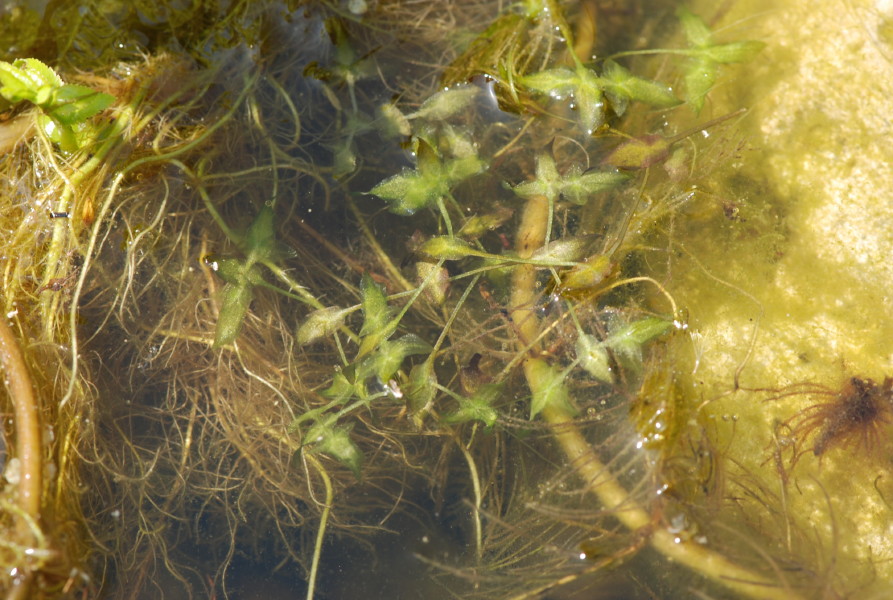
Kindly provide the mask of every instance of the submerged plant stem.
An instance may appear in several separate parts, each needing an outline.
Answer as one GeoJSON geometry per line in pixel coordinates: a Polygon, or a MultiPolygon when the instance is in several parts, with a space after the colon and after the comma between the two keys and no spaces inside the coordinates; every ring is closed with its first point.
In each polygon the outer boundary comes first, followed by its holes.
{"type": "Polygon", "coordinates": [[[308,453],[304,453],[305,459],[312,464],[322,479],[324,484],[326,494],[316,538],[310,572],[308,578],[308,587],[306,597],[307,600],[313,600],[321,555],[329,515],[332,505],[334,497],[334,493],[331,480],[324,468],[315,457],[308,453]]]}
{"type": "MultiPolygon", "coordinates": [[[[38,522],[40,515],[42,480],[42,453],[41,430],[38,405],[31,379],[20,347],[12,331],[5,321],[0,318],[0,357],[6,376],[6,384],[14,410],[16,441],[16,453],[21,465],[21,473],[18,491],[18,501],[20,509],[38,522]]],[[[31,528],[23,523],[26,534],[31,528]]]]}
{"type": "MultiPolygon", "coordinates": [[[[648,512],[630,497],[626,489],[611,475],[608,467],[600,461],[569,415],[561,407],[547,406],[542,413],[544,419],[554,427],[553,435],[579,476],[585,483],[585,489],[596,496],[601,503],[612,512],[620,522],[632,531],[647,530],[653,522],[648,512]]],[[[778,582],[785,579],[774,580],[735,564],[722,555],[694,542],[680,541],[666,529],[656,527],[650,534],[650,543],[653,548],[673,561],[683,565],[745,597],[763,600],[798,600],[803,598],[789,587],[778,587],[778,582]]]]}
{"type": "MultiPolygon", "coordinates": [[[[32,382],[20,347],[11,329],[4,320],[0,318],[0,357],[5,373],[5,382],[13,408],[16,438],[16,455],[20,462],[20,478],[18,486],[18,508],[22,513],[17,524],[19,544],[31,546],[36,542],[34,531],[39,527],[43,470],[40,413],[32,382]]],[[[28,597],[34,573],[25,569],[24,578],[13,585],[6,596],[7,600],[17,600],[28,597]]]]}

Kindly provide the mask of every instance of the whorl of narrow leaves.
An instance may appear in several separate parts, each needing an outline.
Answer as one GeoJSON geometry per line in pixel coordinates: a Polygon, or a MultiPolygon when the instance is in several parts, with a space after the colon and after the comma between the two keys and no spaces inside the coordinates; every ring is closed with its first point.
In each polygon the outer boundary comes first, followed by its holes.
{"type": "Polygon", "coordinates": [[[401,173],[385,179],[370,190],[370,194],[380,197],[388,203],[392,212],[406,216],[411,215],[423,208],[430,206],[439,200],[449,196],[452,187],[466,179],[483,171],[486,164],[476,156],[472,155],[449,159],[442,159],[426,141],[420,139],[417,154],[417,169],[406,169],[401,173]]]}
{"type": "Polygon", "coordinates": [[[583,171],[579,165],[572,166],[564,175],[560,175],[554,160],[548,152],[543,152],[537,156],[536,177],[531,181],[522,183],[512,188],[516,194],[524,198],[529,198],[535,196],[542,196],[553,202],[561,195],[568,201],[578,205],[584,205],[593,195],[612,189],[627,179],[626,175],[618,171],[583,171]]]}

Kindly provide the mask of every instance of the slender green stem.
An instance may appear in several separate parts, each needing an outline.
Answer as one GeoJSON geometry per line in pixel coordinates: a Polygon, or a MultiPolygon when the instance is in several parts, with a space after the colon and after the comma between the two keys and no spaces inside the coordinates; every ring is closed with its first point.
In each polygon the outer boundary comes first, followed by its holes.
{"type": "Polygon", "coordinates": [[[482,556],[483,542],[482,525],[481,518],[482,492],[479,474],[473,457],[466,446],[459,440],[455,440],[466,462],[468,467],[473,486],[475,510],[473,512],[473,523],[475,535],[475,554],[477,562],[480,563],[482,556]]]}
{"type": "Polygon", "coordinates": [[[315,542],[310,572],[308,578],[308,587],[306,595],[306,600],[313,600],[315,592],[319,566],[327,524],[333,501],[334,492],[331,480],[324,468],[312,454],[308,453],[304,453],[305,459],[311,463],[323,481],[325,489],[325,499],[315,542]]]}

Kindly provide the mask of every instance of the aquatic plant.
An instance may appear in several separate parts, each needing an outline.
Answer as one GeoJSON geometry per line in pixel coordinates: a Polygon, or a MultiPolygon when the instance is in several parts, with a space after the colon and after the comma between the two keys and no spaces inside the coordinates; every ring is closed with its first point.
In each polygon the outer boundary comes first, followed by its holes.
{"type": "MultiPolygon", "coordinates": [[[[700,181],[734,152],[729,137],[742,110],[692,125],[723,65],[753,58],[760,42],[716,42],[704,21],[682,9],[677,25],[689,48],[626,51],[597,23],[600,8],[534,0],[503,9],[483,3],[234,3],[226,11],[194,6],[184,12],[136,3],[110,16],[107,27],[138,19],[133,39],[97,47],[96,56],[115,57],[114,69],[93,73],[74,88],[37,62],[7,63],[13,83],[29,68],[40,75],[28,92],[0,94],[36,105],[61,134],[32,133],[7,156],[4,199],[17,198],[19,186],[35,198],[8,245],[40,249],[32,259],[12,258],[5,265],[6,308],[15,326],[0,339],[30,340],[22,360],[0,353],[13,384],[31,373],[39,400],[11,389],[14,422],[8,437],[27,445],[35,406],[53,433],[30,436],[43,462],[26,467],[27,449],[14,453],[29,473],[50,472],[42,492],[19,483],[19,502],[2,499],[4,530],[20,535],[2,560],[19,571],[4,582],[9,596],[61,597],[78,591],[133,598],[175,584],[191,596],[237,594],[278,569],[289,573],[307,598],[333,596],[352,585],[338,574],[336,544],[368,543],[406,515],[423,515],[437,538],[455,542],[452,555],[423,554],[443,588],[468,597],[525,597],[600,580],[627,561],[672,563],[702,575],[698,585],[746,597],[795,598],[802,581],[777,569],[778,555],[738,544],[747,528],[730,525],[729,541],[702,536],[719,514],[718,452],[678,393],[673,362],[693,339],[670,272],[677,241],[673,234],[700,181]],[[673,90],[686,81],[685,103],[673,90]],[[694,139],[709,126],[712,139],[694,139]]],[[[78,12],[54,6],[43,25],[54,30],[60,71],[101,68],[81,53],[97,35],[98,6],[86,1],[78,12]]],[[[9,200],[2,222],[19,223],[23,211],[9,200]]]]}

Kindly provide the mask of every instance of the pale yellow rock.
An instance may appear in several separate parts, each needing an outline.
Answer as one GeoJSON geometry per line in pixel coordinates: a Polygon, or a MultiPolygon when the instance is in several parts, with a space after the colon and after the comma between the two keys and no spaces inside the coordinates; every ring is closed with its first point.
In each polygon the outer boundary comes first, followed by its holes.
{"type": "MultiPolygon", "coordinates": [[[[689,260],[685,283],[674,288],[677,301],[691,310],[691,326],[698,339],[699,363],[690,362],[682,376],[698,422],[725,458],[726,502],[740,508],[756,539],[773,539],[772,553],[789,553],[813,574],[816,587],[861,597],[893,597],[893,539],[893,422],[879,428],[880,453],[868,456],[859,443],[814,456],[815,435],[783,425],[796,423],[798,412],[833,397],[825,393],[782,394],[805,382],[837,390],[852,375],[882,381],[893,369],[893,0],[775,0],[737,3],[713,27],[720,40],[760,39],[769,45],[750,65],[726,67],[700,118],[720,115],[745,105],[751,109],[739,128],[751,148],[714,178],[718,182],[733,175],[750,183],[729,192],[741,207],[741,219],[707,235],[690,223],[679,243],[698,260],[689,260]],[[795,441],[804,452],[794,465],[791,445],[795,441]],[[756,388],[776,388],[778,393],[750,391],[756,388]],[[765,210],[777,210],[777,218],[767,219],[765,210]],[[737,372],[743,390],[733,391],[737,372]]],[[[709,20],[720,3],[702,1],[692,9],[709,20]]]]}

